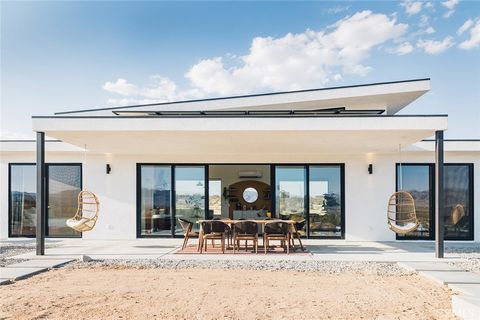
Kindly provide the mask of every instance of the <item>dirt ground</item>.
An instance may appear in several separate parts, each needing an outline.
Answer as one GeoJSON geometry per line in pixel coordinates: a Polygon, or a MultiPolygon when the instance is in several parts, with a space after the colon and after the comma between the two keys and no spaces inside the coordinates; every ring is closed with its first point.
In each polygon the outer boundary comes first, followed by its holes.
{"type": "Polygon", "coordinates": [[[352,273],[324,274],[311,272],[191,269],[179,270],[116,268],[97,267],[76,269],[66,268],[51,271],[14,284],[0,287],[0,319],[219,319],[455,319],[451,311],[451,294],[448,289],[415,275],[390,276],[362,275],[352,273]]]}

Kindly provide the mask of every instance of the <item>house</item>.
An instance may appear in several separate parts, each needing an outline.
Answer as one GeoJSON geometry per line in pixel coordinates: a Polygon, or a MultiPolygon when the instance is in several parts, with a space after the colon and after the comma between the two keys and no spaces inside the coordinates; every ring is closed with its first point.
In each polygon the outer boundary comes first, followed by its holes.
{"type": "MultiPolygon", "coordinates": [[[[86,239],[132,239],[146,237],[173,237],[183,234],[176,220],[181,217],[194,221],[203,218],[224,217],[249,219],[269,216],[305,218],[307,222],[303,232],[308,238],[382,241],[403,240],[434,240],[437,233],[447,240],[480,241],[480,215],[474,205],[480,202],[480,140],[443,140],[443,133],[447,128],[448,116],[433,114],[399,115],[400,111],[430,90],[430,78],[329,88],[108,108],[80,110],[32,117],[32,129],[37,132],[37,141],[1,141],[0,238],[36,236],[37,211],[45,213],[45,233],[47,237],[82,237],[86,239]],[[416,230],[404,235],[397,235],[388,228],[386,210],[388,197],[397,190],[407,190],[414,196],[419,225],[416,230]],[[67,228],[64,221],[75,214],[77,193],[83,188],[93,192],[100,198],[101,214],[95,229],[83,235],[67,228]],[[46,196],[37,198],[36,190],[41,190],[46,196]],[[36,168],[36,160],[47,165],[36,168]]],[[[437,237],[437,247],[444,242],[437,237]]]]}

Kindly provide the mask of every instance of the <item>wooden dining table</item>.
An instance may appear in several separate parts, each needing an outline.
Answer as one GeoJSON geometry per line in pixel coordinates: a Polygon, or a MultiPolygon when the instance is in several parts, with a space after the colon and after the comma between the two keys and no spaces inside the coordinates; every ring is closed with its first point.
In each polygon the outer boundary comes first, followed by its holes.
{"type": "Polygon", "coordinates": [[[203,233],[202,226],[202,222],[216,221],[220,221],[225,223],[229,225],[230,226],[234,225],[236,223],[248,221],[252,221],[257,223],[257,224],[261,225],[262,229],[262,233],[264,232],[265,224],[272,222],[285,222],[289,224],[290,226],[290,233],[292,234],[297,231],[296,230],[295,225],[296,227],[296,221],[294,220],[269,219],[247,219],[245,220],[231,219],[213,220],[211,219],[203,219],[195,221],[200,225],[199,232],[199,242],[202,237],[203,233]]]}

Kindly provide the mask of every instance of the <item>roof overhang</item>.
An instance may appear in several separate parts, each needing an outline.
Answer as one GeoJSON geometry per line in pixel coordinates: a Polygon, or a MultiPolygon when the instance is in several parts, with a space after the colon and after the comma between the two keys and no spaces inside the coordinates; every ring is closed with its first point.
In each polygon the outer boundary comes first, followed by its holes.
{"type": "Polygon", "coordinates": [[[430,90],[430,79],[416,79],[410,80],[376,83],[348,86],[270,93],[194,100],[168,102],[140,105],[80,110],[56,113],[56,115],[71,115],[106,116],[123,112],[145,111],[180,111],[245,110],[257,111],[262,110],[316,110],[336,108],[344,108],[348,111],[363,110],[382,110],[385,114],[393,115],[412,102],[430,90]]]}
{"type": "Polygon", "coordinates": [[[385,153],[397,151],[399,144],[407,146],[433,135],[436,130],[447,130],[447,117],[443,115],[437,116],[385,116],[282,118],[201,118],[103,117],[34,117],[33,122],[33,130],[45,132],[47,136],[81,147],[85,145],[90,152],[112,154],[136,154],[161,155],[162,159],[174,159],[178,162],[261,162],[267,159],[289,159],[290,154],[314,155],[331,154],[385,153]]]}

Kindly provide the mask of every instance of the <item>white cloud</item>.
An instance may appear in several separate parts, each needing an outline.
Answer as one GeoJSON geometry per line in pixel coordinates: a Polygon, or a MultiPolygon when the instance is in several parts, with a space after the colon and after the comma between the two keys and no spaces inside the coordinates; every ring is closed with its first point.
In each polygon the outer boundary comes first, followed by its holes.
{"type": "Polygon", "coordinates": [[[414,15],[419,13],[422,9],[422,7],[423,3],[419,1],[412,1],[408,0],[401,3],[401,5],[405,8],[405,12],[409,15],[414,15]]]}
{"type": "Polygon", "coordinates": [[[434,28],[430,26],[424,31],[428,34],[431,34],[436,32],[434,28]]]}
{"type": "Polygon", "coordinates": [[[460,43],[459,48],[466,50],[469,50],[478,47],[480,44],[480,19],[477,19],[475,26],[470,29],[470,38],[460,43]]]}
{"type": "Polygon", "coordinates": [[[115,82],[107,82],[103,85],[103,89],[109,92],[116,93],[121,95],[126,96],[134,95],[138,93],[138,87],[133,84],[128,83],[128,81],[124,79],[120,78],[115,82]]]}
{"type": "Polygon", "coordinates": [[[424,7],[429,9],[434,10],[434,4],[431,2],[426,2],[424,6],[424,7]]]}
{"type": "Polygon", "coordinates": [[[414,51],[414,47],[412,46],[410,42],[406,41],[408,42],[404,42],[399,45],[393,50],[390,52],[400,55],[405,55],[410,53],[414,51]]]}
{"type": "Polygon", "coordinates": [[[453,10],[459,2],[459,0],[447,0],[441,3],[443,7],[447,8],[449,10],[453,10]]]}
{"type": "Polygon", "coordinates": [[[474,25],[474,21],[471,19],[469,19],[464,22],[464,24],[457,30],[457,34],[460,35],[464,34],[463,33],[469,29],[474,25]]]}
{"type": "Polygon", "coordinates": [[[447,0],[441,3],[443,7],[444,7],[449,10],[443,15],[444,18],[448,18],[455,12],[455,8],[456,6],[459,2],[459,0],[447,0]]]}
{"type": "Polygon", "coordinates": [[[328,13],[329,14],[337,14],[341,12],[347,11],[350,7],[351,6],[337,6],[335,7],[329,8],[324,11],[328,13]]]}
{"type": "Polygon", "coordinates": [[[439,54],[443,52],[454,45],[453,37],[449,36],[446,36],[442,41],[430,40],[418,40],[417,43],[417,47],[423,50],[425,53],[435,55],[435,54],[439,54]]]}
{"type": "Polygon", "coordinates": [[[428,26],[429,18],[429,16],[422,14],[420,18],[420,21],[419,26],[424,27],[424,26],[428,26]]]}
{"type": "Polygon", "coordinates": [[[443,16],[445,18],[449,18],[455,11],[456,10],[450,10],[446,12],[443,16]]]}
{"type": "Polygon", "coordinates": [[[146,86],[132,85],[122,78],[114,82],[108,82],[103,86],[106,91],[120,94],[130,100],[111,100],[110,103],[121,102],[121,104],[131,103],[134,97],[139,101],[150,100],[166,101],[220,95],[227,95],[266,91],[291,90],[324,86],[331,81],[340,81],[343,74],[349,74],[363,76],[371,72],[372,68],[364,63],[374,49],[392,40],[400,39],[406,32],[408,25],[397,22],[395,15],[376,14],[369,11],[362,11],[346,17],[320,31],[310,30],[295,34],[289,33],[281,37],[257,37],[253,39],[247,54],[233,59],[228,56],[220,56],[203,59],[184,72],[190,83],[189,88],[180,88],[170,79],[160,76],[154,76],[146,86]]]}
{"type": "Polygon", "coordinates": [[[253,39],[249,53],[241,58],[241,65],[233,68],[226,68],[221,57],[202,60],[191,68],[186,74],[193,86],[211,94],[215,93],[228,94],[267,89],[274,90],[291,90],[316,86],[324,86],[328,81],[332,72],[338,67],[346,74],[365,75],[370,71],[371,67],[362,65],[362,61],[366,59],[373,48],[389,40],[397,38],[405,33],[407,25],[397,23],[395,18],[380,14],[374,14],[369,11],[363,11],[340,20],[325,31],[317,31],[309,30],[299,34],[288,34],[280,38],[266,37],[258,37],[253,39]]]}

